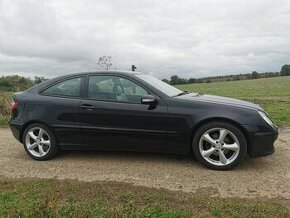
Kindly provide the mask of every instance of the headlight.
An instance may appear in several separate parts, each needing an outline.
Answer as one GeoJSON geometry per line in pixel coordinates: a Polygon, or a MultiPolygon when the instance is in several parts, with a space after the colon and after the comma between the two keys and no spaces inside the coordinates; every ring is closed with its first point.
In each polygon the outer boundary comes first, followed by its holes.
{"type": "Polygon", "coordinates": [[[267,115],[265,112],[259,111],[258,112],[263,119],[271,126],[274,127],[275,126],[271,120],[267,115]]]}

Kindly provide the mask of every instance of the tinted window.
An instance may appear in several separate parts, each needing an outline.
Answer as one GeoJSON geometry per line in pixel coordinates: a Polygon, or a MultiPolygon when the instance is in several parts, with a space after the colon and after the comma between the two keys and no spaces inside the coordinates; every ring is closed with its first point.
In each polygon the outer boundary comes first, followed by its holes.
{"type": "Polygon", "coordinates": [[[109,101],[125,102],[134,103],[141,103],[141,98],[146,95],[148,95],[148,92],[140,86],[133,82],[127,79],[121,77],[115,76],[90,76],[89,81],[89,92],[88,94],[90,99],[109,101]]]}
{"type": "Polygon", "coordinates": [[[48,88],[41,93],[48,95],[66,96],[70,96],[79,97],[80,95],[81,78],[73,78],[75,79],[71,79],[63,81],[59,83],[48,88]]]}

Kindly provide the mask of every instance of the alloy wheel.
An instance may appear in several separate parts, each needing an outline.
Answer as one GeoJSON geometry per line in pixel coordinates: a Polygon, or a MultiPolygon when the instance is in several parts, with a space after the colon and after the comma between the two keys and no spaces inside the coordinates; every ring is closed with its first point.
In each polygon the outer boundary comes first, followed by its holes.
{"type": "Polygon", "coordinates": [[[49,151],[51,147],[51,142],[50,138],[48,134],[43,128],[39,127],[34,127],[28,131],[26,135],[25,141],[25,145],[29,153],[30,152],[33,156],[38,157],[42,157],[46,155],[49,151]]]}
{"type": "Polygon", "coordinates": [[[240,143],[238,139],[233,132],[225,128],[213,128],[206,131],[201,137],[199,141],[199,150],[202,157],[209,163],[216,166],[225,166],[230,164],[236,160],[239,154],[240,150],[240,143]]]}

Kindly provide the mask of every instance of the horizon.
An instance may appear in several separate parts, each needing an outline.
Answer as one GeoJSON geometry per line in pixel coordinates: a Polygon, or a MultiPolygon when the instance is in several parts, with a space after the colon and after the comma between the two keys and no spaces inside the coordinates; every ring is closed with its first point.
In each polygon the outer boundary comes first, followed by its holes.
{"type": "MultiPolygon", "coordinates": [[[[188,79],[192,78],[197,79],[205,79],[210,78],[227,77],[238,76],[251,75],[254,71],[249,73],[232,74],[216,75],[207,76],[199,77],[195,77],[188,75],[190,77],[183,77],[181,76],[177,73],[174,74],[174,73],[167,78],[161,78],[149,72],[142,72],[137,70],[137,71],[134,72],[138,72],[148,74],[153,76],[161,80],[166,79],[166,80],[170,80],[171,78],[171,76],[175,76],[176,74],[179,78],[184,79],[188,79]]],[[[39,74],[33,74],[32,72],[30,76],[26,76],[21,74],[18,75],[17,73],[0,73],[0,77],[4,76],[22,76],[26,78],[33,79],[36,77],[43,77],[46,79],[51,79],[60,76],[78,73],[84,73],[100,71],[105,71],[103,72],[110,71],[127,71],[132,72],[134,71],[124,70],[91,70],[93,71],[81,72],[76,72],[58,75],[59,76],[50,77],[46,77],[39,74]]],[[[259,74],[274,73],[280,73],[280,71],[273,71],[259,72],[255,71],[256,72],[259,74]]]]}

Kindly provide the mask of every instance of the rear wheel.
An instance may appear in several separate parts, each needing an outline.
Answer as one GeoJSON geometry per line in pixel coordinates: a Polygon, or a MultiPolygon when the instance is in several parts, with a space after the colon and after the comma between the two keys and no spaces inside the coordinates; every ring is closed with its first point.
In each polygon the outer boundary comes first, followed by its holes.
{"type": "Polygon", "coordinates": [[[47,160],[52,158],[57,154],[59,150],[54,136],[50,129],[44,125],[39,123],[35,123],[30,125],[26,128],[26,129],[23,135],[23,141],[24,147],[26,151],[29,156],[36,160],[47,160]]]}
{"type": "Polygon", "coordinates": [[[229,123],[225,122],[213,122],[202,125],[197,131],[194,137],[193,142],[193,148],[194,154],[198,161],[206,166],[211,169],[218,170],[227,170],[231,169],[237,165],[242,161],[246,154],[247,150],[247,145],[245,137],[241,130],[235,126],[229,123]]]}

